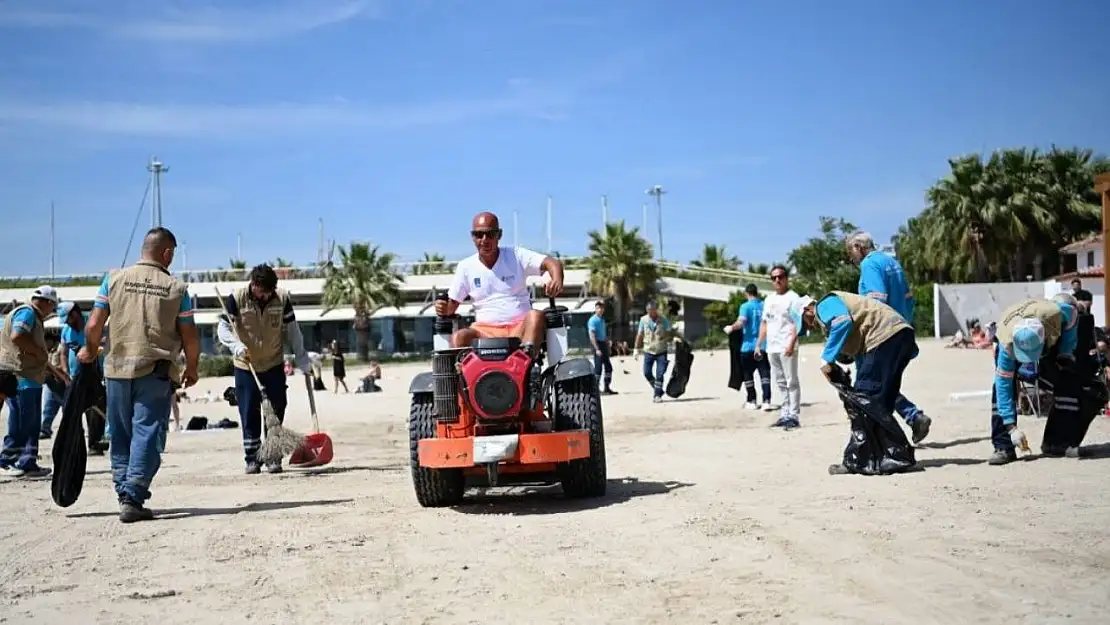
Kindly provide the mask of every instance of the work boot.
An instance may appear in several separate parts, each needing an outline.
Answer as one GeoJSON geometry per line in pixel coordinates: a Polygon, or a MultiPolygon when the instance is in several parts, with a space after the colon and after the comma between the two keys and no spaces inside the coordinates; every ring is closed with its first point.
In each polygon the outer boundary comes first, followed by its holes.
{"type": "Polygon", "coordinates": [[[1011,449],[996,449],[988,461],[989,465],[999,466],[1011,463],[1017,460],[1017,455],[1015,450],[1011,449]]]}
{"type": "Polygon", "coordinates": [[[272,474],[279,474],[283,472],[283,468],[280,461],[276,463],[268,463],[264,465],[264,469],[267,473],[272,474]]]}
{"type": "Polygon", "coordinates": [[[931,424],[931,419],[922,412],[910,424],[912,435],[912,441],[915,446],[919,444],[929,435],[931,424]]]}
{"type": "Polygon", "coordinates": [[[154,520],[154,512],[142,506],[126,500],[120,502],[119,520],[124,523],[133,523],[139,521],[154,520]]]}
{"type": "Polygon", "coordinates": [[[254,461],[247,461],[245,469],[245,474],[251,475],[255,474],[259,474],[261,471],[261,463],[254,461]]]}
{"type": "Polygon", "coordinates": [[[1058,445],[1044,444],[1043,442],[1041,446],[1041,451],[1044,456],[1056,458],[1065,457],[1066,453],[1066,447],[1058,445]]]}

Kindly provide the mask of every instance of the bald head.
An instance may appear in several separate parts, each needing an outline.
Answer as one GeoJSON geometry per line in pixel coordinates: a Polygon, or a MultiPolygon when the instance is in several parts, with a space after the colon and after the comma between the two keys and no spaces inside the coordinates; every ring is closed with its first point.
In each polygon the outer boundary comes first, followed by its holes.
{"type": "Polygon", "coordinates": [[[144,260],[151,260],[159,263],[168,268],[172,260],[177,243],[176,238],[170,230],[159,226],[148,231],[144,238],[142,246],[142,256],[144,260]]]}
{"type": "Polygon", "coordinates": [[[485,211],[477,214],[472,221],[472,228],[475,230],[495,230],[499,229],[499,218],[492,212],[485,211]]]}

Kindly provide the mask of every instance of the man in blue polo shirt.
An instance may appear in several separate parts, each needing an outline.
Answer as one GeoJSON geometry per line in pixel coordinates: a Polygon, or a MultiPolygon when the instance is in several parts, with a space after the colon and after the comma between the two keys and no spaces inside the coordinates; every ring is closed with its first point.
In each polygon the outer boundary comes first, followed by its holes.
{"type": "MultiPolygon", "coordinates": [[[[848,237],[846,244],[852,261],[859,264],[860,276],[857,293],[888,305],[901,315],[905,322],[912,326],[914,317],[914,299],[900,264],[893,256],[877,249],[870,234],[863,232],[857,232],[848,237]]],[[[917,445],[928,436],[931,425],[931,418],[902,394],[897,397],[895,408],[912,430],[912,442],[917,445]]]]}
{"type": "MultiPolygon", "coordinates": [[[[722,329],[728,334],[738,330],[742,331],[742,340],[740,357],[743,374],[743,382],[747,396],[746,409],[757,409],[755,386],[755,372],[759,373],[761,385],[763,410],[771,410],[771,377],[769,360],[761,353],[766,350],[766,342],[758,344],[763,311],[763,302],[757,287],[753,282],[744,287],[746,300],[739,306],[737,320],[722,329]],[[755,353],[759,346],[761,355],[757,358],[755,353]]],[[[791,425],[787,419],[784,423],[775,423],[784,427],[791,425]]]]}
{"type": "Polygon", "coordinates": [[[610,343],[607,337],[607,328],[604,317],[606,306],[603,301],[598,301],[595,305],[595,310],[587,324],[590,342],[594,352],[594,372],[599,383],[604,382],[602,394],[609,395],[617,394],[611,389],[612,371],[610,343]]]}

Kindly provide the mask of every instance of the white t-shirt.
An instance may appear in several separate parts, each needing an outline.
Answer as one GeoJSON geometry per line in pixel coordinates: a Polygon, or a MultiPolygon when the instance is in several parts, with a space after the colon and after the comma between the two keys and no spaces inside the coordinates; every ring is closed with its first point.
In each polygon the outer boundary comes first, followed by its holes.
{"type": "Polygon", "coordinates": [[[531,294],[527,286],[526,277],[542,275],[542,264],[546,255],[522,248],[500,247],[497,261],[492,268],[485,267],[477,253],[465,259],[457,265],[454,279],[448,291],[448,298],[460,303],[469,296],[472,301],[476,323],[503,324],[515,322],[523,315],[532,310],[531,294]]]}
{"type": "Polygon", "coordinates": [[[790,312],[791,305],[800,297],[793,291],[788,289],[784,294],[771,293],[765,297],[762,318],[767,325],[766,339],[767,343],[766,353],[782,353],[790,343],[796,331],[796,327],[790,312]]]}

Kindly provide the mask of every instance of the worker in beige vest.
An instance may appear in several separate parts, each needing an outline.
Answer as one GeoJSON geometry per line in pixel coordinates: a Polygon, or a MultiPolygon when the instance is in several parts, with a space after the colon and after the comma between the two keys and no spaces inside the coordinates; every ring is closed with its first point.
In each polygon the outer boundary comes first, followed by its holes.
{"type": "Polygon", "coordinates": [[[643,375],[653,390],[653,403],[660,403],[664,394],[664,377],[669,364],[668,356],[670,345],[680,339],[672,327],[670,318],[659,314],[655,301],[649,301],[646,305],[646,313],[639,321],[634,344],[635,350],[634,359],[639,359],[642,350],[643,356],[643,375]]]}
{"type": "Polygon", "coordinates": [[[917,356],[918,350],[913,329],[895,309],[872,298],[842,291],[832,291],[817,302],[810,296],[801,296],[792,305],[791,314],[799,328],[820,329],[827,337],[821,357],[823,374],[831,381],[835,381],[832,376],[838,371],[837,362],[855,362],[856,368],[854,388],[868,395],[887,412],[893,414],[897,400],[901,393],[902,375],[910,361],[917,356]]]}
{"type": "Polygon", "coordinates": [[[78,352],[78,359],[85,364],[94,363],[99,355],[103,332],[110,315],[112,328],[104,360],[107,418],[110,425],[110,456],[113,482],[120,506],[120,520],[125,523],[153,519],[154,513],[143,505],[151,497],[150,486],[160,467],[169,425],[174,384],[188,388],[197,382],[199,344],[188,287],[168,273],[177,245],[176,238],[168,229],[158,227],[149,231],[144,238],[140,259],[136,264],[106,276],[97,293],[93,310],[86,326],[86,343],[78,352]],[[184,371],[177,362],[178,354],[185,351],[184,371]]]}
{"type": "MultiPolygon", "coordinates": [[[[288,292],[277,287],[278,279],[274,270],[266,263],[251,269],[248,286],[238,289],[226,297],[225,307],[231,319],[221,316],[217,330],[218,339],[233,355],[235,390],[242,427],[243,445],[247,474],[258,474],[262,468],[257,456],[264,435],[261,414],[261,394],[249,370],[248,361],[254,369],[279,420],[283,421],[287,403],[287,384],[284,369],[284,343],[287,339],[294,353],[296,367],[307,376],[311,373],[311,365],[303,344],[303,339],[288,292]]],[[[265,466],[268,473],[279,473],[282,469],[280,462],[265,466]]]]}
{"type": "Polygon", "coordinates": [[[50,470],[39,467],[37,461],[43,390],[43,385],[48,371],[53,370],[60,379],[65,379],[64,373],[50,365],[44,332],[43,321],[54,312],[58,302],[58,295],[51,286],[41,286],[32,293],[28,303],[16,306],[6,317],[0,331],[0,403],[5,401],[8,412],[7,430],[0,453],[0,474],[10,478],[41,477],[48,474],[50,470]]]}

